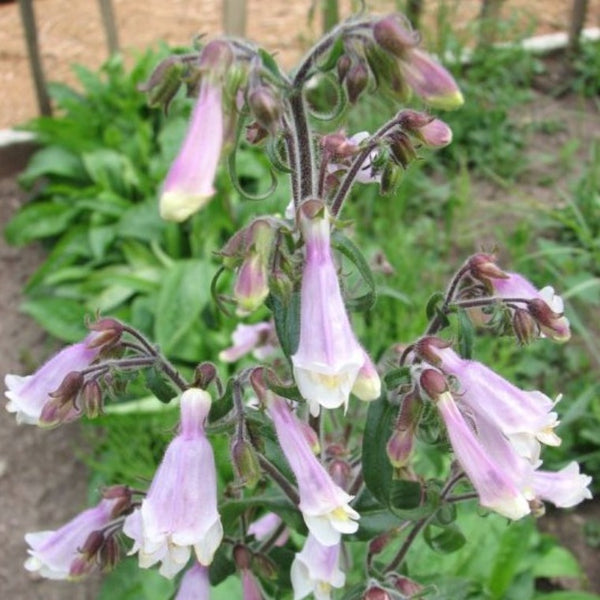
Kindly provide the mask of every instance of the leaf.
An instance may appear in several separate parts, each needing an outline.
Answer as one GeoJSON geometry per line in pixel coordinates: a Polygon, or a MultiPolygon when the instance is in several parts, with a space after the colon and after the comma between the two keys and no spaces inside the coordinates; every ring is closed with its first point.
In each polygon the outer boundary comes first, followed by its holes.
{"type": "Polygon", "coordinates": [[[61,146],[48,146],[35,153],[24,172],[19,176],[19,182],[26,187],[30,187],[40,176],[52,175],[79,180],[86,180],[86,175],[82,162],[79,156],[61,146]]]}
{"type": "Polygon", "coordinates": [[[388,440],[391,435],[395,410],[384,395],[377,400],[369,404],[363,440],[362,455],[363,472],[366,486],[376,499],[380,501],[384,506],[389,506],[392,481],[393,468],[387,456],[386,445],[388,440]]]}
{"type": "Polygon", "coordinates": [[[85,336],[87,331],[84,325],[85,318],[89,313],[82,303],[69,299],[53,297],[42,297],[25,301],[21,306],[21,310],[30,316],[39,324],[51,334],[59,339],[72,343],[81,341],[85,336]]]}
{"type": "Polygon", "coordinates": [[[343,53],[345,48],[344,47],[343,35],[339,35],[336,39],[326,57],[318,66],[319,70],[324,72],[328,71],[332,69],[336,66],[338,60],[343,53]]]}
{"type": "Polygon", "coordinates": [[[84,154],[82,158],[85,168],[93,182],[99,185],[104,189],[108,189],[125,196],[131,193],[131,189],[139,186],[139,182],[136,170],[128,156],[113,150],[101,148],[84,154]]]}
{"type": "Polygon", "coordinates": [[[427,302],[426,307],[426,315],[428,320],[431,320],[439,311],[439,304],[444,301],[445,297],[442,292],[436,292],[431,296],[427,302]]]}
{"type": "Polygon", "coordinates": [[[267,306],[272,310],[277,335],[284,353],[288,358],[294,354],[298,348],[300,333],[300,293],[296,291],[290,294],[287,298],[271,293],[267,300],[267,306]]]}
{"type": "Polygon", "coordinates": [[[438,533],[434,533],[440,529],[434,525],[427,526],[424,531],[424,538],[426,542],[433,550],[444,554],[448,554],[457,551],[465,545],[466,541],[465,537],[456,524],[443,528],[438,533]]]}
{"type": "Polygon", "coordinates": [[[176,346],[199,316],[202,309],[210,299],[209,285],[210,279],[209,266],[206,262],[198,260],[184,260],[175,262],[171,268],[167,271],[158,296],[158,301],[156,309],[155,338],[164,353],[168,355],[176,346]]]}
{"type": "Polygon", "coordinates": [[[460,308],[457,312],[458,336],[458,345],[461,356],[466,359],[472,359],[473,342],[475,332],[473,324],[465,309],[460,308]]]}
{"type": "Polygon", "coordinates": [[[162,372],[158,368],[155,367],[144,370],[144,376],[147,387],[157,399],[164,403],[168,403],[178,396],[178,392],[172,386],[167,383],[167,380],[162,372]]]}
{"type": "Polygon", "coordinates": [[[259,47],[258,54],[264,66],[279,80],[283,79],[282,78],[278,65],[273,56],[263,49],[259,47]]]}
{"type": "Polygon", "coordinates": [[[5,236],[9,244],[16,245],[24,245],[34,240],[48,237],[59,234],[66,230],[77,214],[79,209],[71,205],[54,201],[36,202],[26,205],[18,211],[14,217],[10,220],[5,229],[5,236]]]}

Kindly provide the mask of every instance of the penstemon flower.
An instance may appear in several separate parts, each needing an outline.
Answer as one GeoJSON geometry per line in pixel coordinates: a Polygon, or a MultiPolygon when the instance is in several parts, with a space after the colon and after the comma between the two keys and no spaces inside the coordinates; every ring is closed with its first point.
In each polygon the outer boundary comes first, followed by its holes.
{"type": "Polygon", "coordinates": [[[185,566],[189,559],[193,547],[198,562],[203,565],[210,565],[223,536],[223,531],[217,507],[216,473],[213,452],[203,427],[211,405],[210,395],[204,390],[193,388],[185,391],[181,397],[181,419],[180,432],[169,445],[141,507],[137,509],[125,520],[123,532],[135,541],[130,554],[138,552],[140,567],[147,568],[158,562],[162,562],[159,572],[170,579],[185,566]]]}
{"type": "Polygon", "coordinates": [[[251,379],[256,393],[272,418],[281,448],[297,480],[300,498],[299,506],[308,529],[321,544],[328,546],[339,542],[341,534],[349,534],[357,531],[359,514],[348,505],[352,497],[335,484],[319,460],[315,457],[300,423],[288,406],[286,400],[265,389],[255,372],[251,379]]]}
{"type": "Polygon", "coordinates": [[[219,359],[225,362],[234,362],[245,355],[251,352],[253,357],[259,360],[263,360],[275,352],[277,343],[275,335],[274,326],[272,322],[262,322],[251,325],[238,324],[232,335],[232,346],[220,352],[219,359]]]}
{"type": "Polygon", "coordinates": [[[342,588],[345,583],[345,575],[339,568],[340,543],[329,546],[324,546],[310,533],[301,552],[296,554],[291,567],[291,578],[294,595],[294,600],[300,600],[311,594],[318,600],[331,600],[331,588],[342,588]]]}
{"type": "Polygon", "coordinates": [[[208,568],[196,562],[193,566],[186,571],[181,581],[175,600],[210,600],[210,583],[209,579],[208,568]]]}
{"type": "Polygon", "coordinates": [[[6,396],[9,400],[6,406],[6,411],[16,413],[17,423],[36,424],[41,424],[40,418],[45,405],[51,400],[50,394],[58,390],[61,384],[69,374],[77,372],[89,366],[97,357],[101,349],[97,346],[90,347],[98,334],[93,333],[87,336],[82,342],[68,346],[51,358],[32,375],[24,376],[9,374],[5,376],[6,396]]]}
{"type": "MultiPolygon", "coordinates": [[[[114,518],[113,511],[119,501],[103,499],[98,505],[82,512],[59,529],[54,531],[43,531],[26,534],[25,539],[30,548],[28,551],[30,556],[25,563],[25,568],[29,571],[37,572],[42,576],[52,579],[74,579],[84,574],[75,569],[82,555],[82,550],[89,536],[105,527],[114,518]]],[[[93,567],[90,562],[88,572],[93,567]]]]}
{"type": "Polygon", "coordinates": [[[433,343],[428,346],[439,361],[438,366],[446,373],[455,377],[458,381],[460,402],[476,416],[480,416],[493,422],[511,442],[518,453],[533,462],[537,461],[540,453],[540,443],[557,446],[562,442],[553,430],[558,424],[558,414],[552,410],[556,403],[539,391],[525,391],[518,388],[486,366],[476,361],[463,359],[450,348],[436,348],[433,343]]]}
{"type": "Polygon", "coordinates": [[[302,278],[300,322],[300,337],[297,352],[291,357],[296,382],[302,395],[308,402],[311,414],[318,415],[321,406],[331,409],[347,405],[350,394],[361,368],[365,362],[365,355],[352,330],[342,297],[330,245],[330,220],[326,208],[318,201],[308,201],[299,211],[299,220],[305,244],[305,261],[302,278]]]}
{"type": "MultiPolygon", "coordinates": [[[[248,535],[253,535],[257,540],[261,541],[269,538],[277,529],[282,524],[282,520],[276,513],[268,512],[261,517],[250,524],[248,528],[248,535]]],[[[274,543],[275,546],[284,546],[289,537],[289,531],[286,527],[274,543]]]]}

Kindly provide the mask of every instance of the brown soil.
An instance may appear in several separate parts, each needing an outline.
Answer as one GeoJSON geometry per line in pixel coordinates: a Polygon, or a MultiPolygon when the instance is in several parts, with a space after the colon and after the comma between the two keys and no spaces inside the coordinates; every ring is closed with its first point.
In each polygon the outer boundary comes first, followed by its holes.
{"type": "MultiPolygon", "coordinates": [[[[37,0],[34,4],[43,63],[47,80],[74,83],[75,79],[70,69],[71,63],[79,63],[95,70],[107,57],[106,43],[97,0],[37,0]]],[[[121,46],[127,51],[146,48],[161,39],[176,45],[186,45],[197,33],[218,34],[221,28],[221,3],[197,0],[147,0],[136,2],[129,0],[113,0],[121,46]]],[[[37,115],[36,101],[27,60],[27,54],[17,2],[0,5],[0,128],[13,126],[37,115]]],[[[309,9],[314,0],[247,0],[247,35],[271,51],[276,51],[286,66],[291,66],[311,40],[315,39],[319,23],[309,20],[309,9]]],[[[510,31],[533,29],[537,34],[567,30],[570,3],[562,0],[505,0],[502,15],[520,24],[510,31]]],[[[426,1],[425,31],[436,32],[438,5],[444,5],[448,13],[447,21],[460,37],[472,31],[481,0],[447,0],[443,2],[426,1]]],[[[392,12],[399,3],[393,0],[369,0],[365,3],[372,12],[392,12]]],[[[587,26],[600,26],[600,0],[589,0],[587,26]]],[[[351,7],[359,5],[357,1],[341,0],[342,16],[351,15],[351,7]]]]}

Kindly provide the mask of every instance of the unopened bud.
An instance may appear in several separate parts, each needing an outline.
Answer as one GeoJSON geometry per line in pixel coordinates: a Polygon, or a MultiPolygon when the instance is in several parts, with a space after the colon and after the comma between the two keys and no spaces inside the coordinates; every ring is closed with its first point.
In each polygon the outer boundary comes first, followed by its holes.
{"type": "Polygon", "coordinates": [[[105,538],[104,534],[102,530],[97,530],[90,533],[86,539],[83,545],[79,550],[82,555],[88,559],[89,559],[96,555],[100,550],[105,542],[105,538]]]}
{"type": "Polygon", "coordinates": [[[178,57],[172,56],[159,63],[150,76],[147,82],[138,86],[139,91],[148,93],[148,103],[150,107],[162,106],[166,113],[171,102],[177,93],[182,84],[185,68],[178,57]]]}
{"type": "Polygon", "coordinates": [[[527,306],[530,314],[539,326],[542,333],[554,340],[560,342],[565,342],[569,340],[571,335],[569,323],[566,317],[561,313],[557,313],[550,307],[546,301],[540,298],[535,298],[527,302],[527,306]]]}
{"type": "Polygon", "coordinates": [[[346,54],[342,54],[339,58],[336,65],[339,82],[342,83],[344,80],[348,72],[351,67],[352,62],[350,57],[346,54]]]}
{"type": "Polygon", "coordinates": [[[421,593],[424,587],[403,575],[393,574],[390,578],[394,587],[397,590],[407,598],[411,598],[416,595],[421,593]]]}
{"type": "Polygon", "coordinates": [[[243,262],[238,272],[236,282],[234,288],[234,297],[237,303],[237,315],[244,316],[250,314],[259,308],[263,303],[269,293],[267,266],[265,260],[258,253],[252,252],[243,262]]]}
{"type": "Polygon", "coordinates": [[[401,62],[403,66],[403,74],[406,81],[416,94],[431,106],[445,110],[453,110],[464,104],[464,99],[452,75],[441,65],[425,52],[413,48],[408,51],[405,59],[401,62]]]}
{"type": "Polygon", "coordinates": [[[435,401],[443,394],[449,391],[447,381],[442,373],[435,369],[425,369],[421,374],[419,380],[420,387],[430,399],[435,401]]]}
{"type": "Polygon", "coordinates": [[[261,476],[261,471],[256,453],[250,442],[242,438],[237,438],[232,442],[231,451],[232,461],[236,472],[241,483],[248,487],[253,488],[259,480],[261,476]]]}
{"type": "Polygon", "coordinates": [[[440,148],[449,145],[452,140],[452,131],[446,123],[439,119],[432,119],[425,125],[419,128],[414,132],[415,136],[423,142],[427,146],[431,148],[440,148]]]}
{"type": "Polygon", "coordinates": [[[248,105],[259,123],[273,135],[279,126],[282,113],[282,107],[281,103],[270,89],[264,86],[260,86],[252,91],[248,97],[248,105]]]}
{"type": "Polygon", "coordinates": [[[260,577],[269,580],[273,580],[277,578],[279,570],[276,564],[267,555],[260,553],[262,554],[257,554],[252,557],[252,564],[253,568],[260,577]]]}
{"type": "Polygon", "coordinates": [[[376,41],[381,47],[395,56],[401,58],[405,56],[407,50],[417,45],[419,41],[419,37],[418,33],[411,31],[408,22],[401,24],[397,15],[390,15],[375,23],[373,27],[373,35],[376,41]]]}
{"type": "Polygon", "coordinates": [[[216,378],[218,374],[217,371],[216,366],[211,362],[206,361],[201,363],[195,368],[193,382],[193,387],[197,387],[206,390],[216,378]]]}
{"type": "Polygon", "coordinates": [[[381,396],[381,380],[373,362],[365,351],[363,364],[358,373],[351,391],[356,396],[361,400],[368,402],[376,400],[381,396]]]}
{"type": "Polygon", "coordinates": [[[223,40],[213,40],[204,47],[200,56],[199,63],[201,67],[210,70],[215,70],[221,73],[225,73],[230,68],[233,63],[234,57],[233,51],[229,43],[223,40]]]}
{"type": "Polygon", "coordinates": [[[390,143],[390,148],[394,161],[399,165],[405,169],[412,161],[416,159],[417,154],[412,142],[408,136],[402,132],[396,132],[391,136],[390,143]]]}
{"type": "Polygon", "coordinates": [[[393,192],[397,187],[402,176],[402,170],[390,161],[386,164],[381,173],[380,188],[380,193],[384,196],[393,192]]]}
{"type": "Polygon", "coordinates": [[[486,281],[492,278],[499,279],[508,279],[510,276],[499,268],[496,263],[496,257],[491,254],[479,253],[469,257],[468,264],[469,273],[474,279],[486,281]]]}
{"type": "Polygon", "coordinates": [[[103,405],[102,392],[99,383],[95,380],[90,380],[83,385],[81,396],[81,400],[82,408],[88,418],[95,418],[103,413],[103,405]]]}
{"type": "Polygon", "coordinates": [[[391,600],[391,596],[382,588],[378,586],[372,586],[367,590],[365,591],[362,597],[362,600],[391,600]]]}
{"type": "Polygon", "coordinates": [[[269,136],[269,132],[257,122],[253,122],[246,127],[246,141],[250,144],[255,145],[259,144],[269,136]]]}
{"type": "Polygon", "coordinates": [[[368,71],[365,65],[361,61],[351,67],[348,72],[345,81],[348,98],[351,104],[355,104],[361,94],[367,87],[369,79],[368,71]]]}
{"type": "Polygon", "coordinates": [[[108,500],[112,499],[116,499],[126,497],[131,497],[131,490],[129,486],[120,484],[107,487],[102,490],[101,494],[103,498],[108,500]]]}
{"type": "Polygon", "coordinates": [[[516,308],[513,313],[512,322],[513,329],[518,340],[523,345],[527,345],[538,336],[538,326],[535,320],[526,309],[516,308]]]}
{"type": "Polygon", "coordinates": [[[397,469],[403,468],[409,463],[414,444],[414,430],[410,429],[396,429],[388,441],[386,447],[386,451],[391,464],[397,469]]]}
{"type": "Polygon", "coordinates": [[[100,561],[103,571],[107,572],[113,569],[119,561],[120,557],[120,547],[118,542],[114,536],[109,536],[106,541],[100,552],[100,561]]]}
{"type": "Polygon", "coordinates": [[[250,569],[252,559],[252,555],[249,549],[241,544],[237,544],[233,550],[233,555],[234,561],[236,565],[239,569],[250,569]]]}
{"type": "Polygon", "coordinates": [[[108,348],[113,346],[120,341],[124,328],[123,324],[117,320],[112,318],[102,318],[88,325],[89,329],[92,331],[97,332],[96,335],[91,336],[87,343],[88,348],[104,347],[108,348]]]}
{"type": "Polygon", "coordinates": [[[440,359],[436,350],[444,349],[449,347],[452,345],[450,342],[434,336],[425,336],[418,341],[414,348],[415,354],[432,365],[439,365],[440,359]]]}
{"type": "Polygon", "coordinates": [[[359,150],[359,146],[340,132],[324,135],[321,139],[321,146],[326,153],[332,158],[337,159],[341,159],[350,157],[356,154],[359,150]]]}
{"type": "Polygon", "coordinates": [[[387,546],[393,538],[396,532],[392,530],[380,534],[369,542],[369,547],[368,551],[370,555],[380,554],[387,546]]]}
{"type": "Polygon", "coordinates": [[[331,461],[328,466],[328,471],[332,479],[337,485],[343,489],[347,489],[352,474],[352,470],[348,462],[339,458],[331,461]]]}
{"type": "Polygon", "coordinates": [[[71,371],[65,376],[60,385],[55,391],[49,393],[50,399],[51,397],[60,407],[68,403],[73,404],[84,383],[84,377],[82,373],[78,371],[71,371]]]}

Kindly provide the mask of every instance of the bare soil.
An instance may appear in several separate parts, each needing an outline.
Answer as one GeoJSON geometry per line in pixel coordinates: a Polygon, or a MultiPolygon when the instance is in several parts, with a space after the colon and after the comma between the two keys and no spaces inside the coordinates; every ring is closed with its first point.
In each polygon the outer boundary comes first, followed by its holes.
{"type": "MultiPolygon", "coordinates": [[[[97,0],[35,0],[34,5],[43,64],[47,81],[76,82],[69,66],[73,63],[80,63],[92,69],[98,68],[107,57],[106,42],[97,0]]],[[[130,0],[113,0],[121,47],[128,53],[154,45],[161,39],[175,45],[187,45],[197,33],[216,35],[222,31],[222,2],[203,0],[146,0],[137,2],[130,0]]],[[[277,54],[284,65],[290,67],[315,38],[320,26],[317,18],[309,20],[309,9],[315,0],[247,0],[247,36],[277,54]]],[[[0,4],[0,128],[14,126],[36,115],[37,107],[27,59],[27,52],[17,2],[0,4]]],[[[560,0],[504,0],[501,14],[514,24],[503,33],[512,36],[516,33],[547,33],[568,30],[571,3],[560,0]]],[[[422,29],[434,37],[438,28],[438,17],[441,6],[447,15],[443,22],[443,27],[450,25],[461,39],[473,31],[481,0],[427,0],[422,29]]],[[[370,12],[383,13],[395,11],[400,3],[396,0],[366,0],[370,12]]],[[[600,0],[589,0],[587,26],[600,26],[600,0]]],[[[346,18],[360,3],[356,0],[341,0],[341,15],[346,18]]]]}

